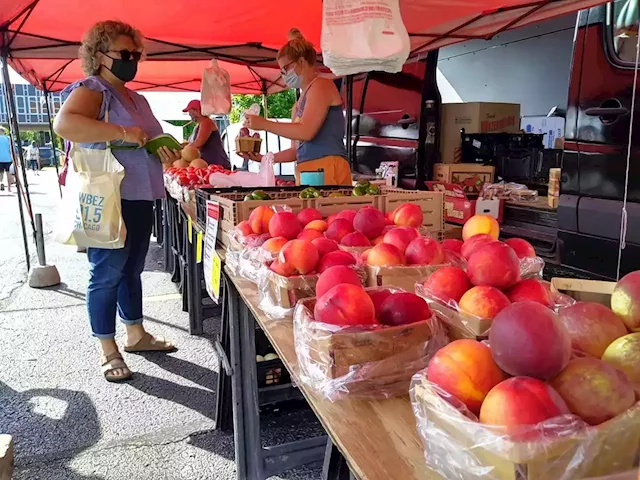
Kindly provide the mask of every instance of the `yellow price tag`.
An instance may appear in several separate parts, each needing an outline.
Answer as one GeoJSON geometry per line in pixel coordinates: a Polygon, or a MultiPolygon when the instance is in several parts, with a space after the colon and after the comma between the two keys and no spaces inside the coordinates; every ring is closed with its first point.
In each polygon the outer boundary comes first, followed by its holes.
{"type": "Polygon", "coordinates": [[[203,236],[202,232],[197,232],[196,239],[196,261],[197,263],[201,263],[202,261],[203,247],[203,236]]]}
{"type": "Polygon", "coordinates": [[[193,241],[193,226],[191,217],[188,217],[188,239],[189,243],[192,243],[193,241]]]}
{"type": "Polygon", "coordinates": [[[214,296],[214,299],[217,303],[219,296],[220,291],[221,271],[221,260],[216,251],[215,253],[214,251],[212,259],[211,280],[212,292],[214,296]]]}

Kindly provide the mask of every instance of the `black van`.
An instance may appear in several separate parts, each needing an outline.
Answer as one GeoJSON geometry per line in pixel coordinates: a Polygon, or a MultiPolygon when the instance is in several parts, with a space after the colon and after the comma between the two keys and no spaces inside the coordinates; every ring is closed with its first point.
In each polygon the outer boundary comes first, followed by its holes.
{"type": "MultiPolygon", "coordinates": [[[[573,53],[568,51],[563,67],[568,73],[562,96],[567,97],[565,145],[563,154],[561,196],[557,213],[518,210],[511,231],[526,238],[528,231],[536,244],[542,237],[549,241],[547,261],[568,267],[583,277],[616,279],[627,166],[627,153],[632,107],[636,44],[638,37],[638,0],[620,0],[580,12],[577,16],[577,23],[565,36],[573,34],[573,53]]],[[[354,77],[353,84],[352,160],[354,171],[371,175],[382,160],[397,160],[401,163],[401,177],[407,185],[422,185],[425,178],[429,178],[438,155],[440,95],[436,81],[437,52],[432,52],[429,57],[406,65],[401,73],[393,75],[374,72],[354,77]]],[[[640,116],[635,114],[628,174],[626,236],[620,264],[621,274],[640,268],[640,116]]],[[[505,80],[505,72],[495,72],[492,101],[513,101],[509,98],[500,99],[500,82],[505,80]]],[[[505,231],[509,232],[509,209],[505,209],[505,231]]],[[[473,81],[473,70],[469,69],[467,82],[473,81]]],[[[484,102],[485,98],[465,99],[484,102]]],[[[515,70],[519,68],[516,62],[510,67],[515,70]]],[[[526,56],[520,62],[532,62],[526,56]]],[[[531,63],[520,67],[531,69],[531,63]]]]}

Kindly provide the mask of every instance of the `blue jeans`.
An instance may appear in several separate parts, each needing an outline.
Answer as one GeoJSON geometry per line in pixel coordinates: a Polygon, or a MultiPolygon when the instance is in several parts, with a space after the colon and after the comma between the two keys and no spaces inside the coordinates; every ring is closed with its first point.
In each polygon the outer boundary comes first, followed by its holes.
{"type": "Polygon", "coordinates": [[[93,336],[103,339],[111,339],[115,337],[116,323],[116,310],[123,323],[130,325],[143,323],[142,306],[142,293],[141,274],[144,268],[146,255],[148,251],[153,222],[153,201],[136,201],[122,200],[122,213],[127,232],[125,246],[121,249],[111,249],[89,248],[87,252],[90,268],[90,278],[87,294],[87,305],[93,336]]]}

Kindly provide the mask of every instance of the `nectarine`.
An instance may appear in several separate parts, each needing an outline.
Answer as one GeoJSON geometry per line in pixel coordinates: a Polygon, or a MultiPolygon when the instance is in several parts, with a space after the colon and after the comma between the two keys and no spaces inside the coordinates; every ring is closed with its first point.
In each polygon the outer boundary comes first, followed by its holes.
{"type": "Polygon", "coordinates": [[[272,237],[276,237],[281,236],[291,240],[295,239],[299,235],[302,230],[302,226],[299,221],[296,215],[291,212],[286,211],[277,213],[269,220],[269,232],[272,237]]]}
{"type": "Polygon", "coordinates": [[[511,247],[515,252],[518,258],[536,257],[536,253],[534,247],[527,241],[523,239],[519,238],[512,238],[505,240],[505,243],[511,247]]]}
{"type": "Polygon", "coordinates": [[[314,309],[314,317],[316,321],[328,324],[343,326],[371,325],[376,324],[375,311],[372,300],[362,287],[350,284],[338,284],[326,292],[323,296],[318,299],[314,309]]]}
{"type": "Polygon", "coordinates": [[[465,222],[462,232],[462,237],[465,241],[473,236],[480,234],[489,234],[495,240],[497,240],[499,236],[499,225],[497,221],[494,217],[487,215],[474,215],[465,222]]]}
{"type": "Polygon", "coordinates": [[[496,242],[483,245],[473,252],[467,262],[467,271],[469,278],[474,285],[487,285],[502,289],[508,288],[516,284],[520,278],[520,262],[512,248],[504,244],[496,242]]]}
{"type": "Polygon", "coordinates": [[[367,237],[362,233],[357,231],[345,235],[342,239],[340,243],[341,245],[351,247],[366,247],[371,246],[371,243],[367,237]]]}
{"type": "Polygon", "coordinates": [[[316,247],[320,256],[321,257],[333,251],[339,250],[339,245],[335,241],[322,237],[312,240],[312,244],[316,247]]]}
{"type": "Polygon", "coordinates": [[[422,321],[431,318],[432,313],[426,301],[413,293],[402,292],[390,295],[381,305],[378,317],[380,323],[391,326],[404,325],[422,321]]]}
{"type": "Polygon", "coordinates": [[[328,229],[328,224],[323,220],[314,220],[305,225],[305,229],[311,229],[316,230],[320,232],[324,232],[328,229]]]}
{"type": "Polygon", "coordinates": [[[509,289],[506,293],[509,300],[513,303],[523,301],[534,301],[551,308],[552,304],[551,296],[548,288],[535,278],[522,280],[509,289]]]}
{"type": "Polygon", "coordinates": [[[417,228],[423,225],[424,217],[422,209],[419,205],[411,203],[405,203],[396,208],[393,213],[393,220],[396,225],[417,228]]]}
{"type": "Polygon", "coordinates": [[[461,296],[459,303],[459,309],[463,312],[482,319],[492,319],[503,310],[510,305],[510,302],[504,293],[494,287],[488,286],[477,286],[470,289],[461,296]]]}
{"type": "Polygon", "coordinates": [[[316,284],[316,297],[322,297],[325,293],[338,284],[349,284],[361,286],[361,280],[358,274],[352,267],[343,265],[337,265],[327,269],[320,275],[316,284]]]}
{"type": "Polygon", "coordinates": [[[265,242],[262,246],[263,249],[270,253],[274,256],[277,256],[282,248],[288,241],[285,237],[274,237],[265,241],[265,242]]]}
{"type": "Polygon", "coordinates": [[[403,253],[394,246],[386,243],[381,243],[370,249],[367,258],[367,264],[371,266],[378,266],[382,267],[384,266],[405,265],[405,259],[403,253]]]}
{"type": "Polygon", "coordinates": [[[318,273],[322,273],[329,268],[336,265],[355,265],[356,261],[355,257],[349,252],[337,250],[326,254],[319,261],[317,269],[318,273]]]}
{"type": "Polygon", "coordinates": [[[444,250],[440,244],[434,239],[426,237],[418,237],[410,242],[405,251],[406,260],[409,265],[439,265],[445,263],[445,255],[444,250]]]}
{"type": "Polygon", "coordinates": [[[297,216],[300,224],[304,227],[314,220],[322,220],[322,215],[319,211],[314,208],[305,208],[299,211],[297,216]]]}
{"type": "Polygon", "coordinates": [[[452,301],[457,303],[468,290],[472,288],[471,283],[466,273],[460,268],[452,266],[445,266],[439,268],[429,276],[429,277],[423,284],[426,291],[436,299],[446,304],[452,301]]]}
{"type": "Polygon", "coordinates": [[[319,260],[319,255],[317,249],[310,241],[295,239],[288,242],[283,246],[279,254],[278,259],[287,269],[293,270],[295,274],[304,275],[310,274],[315,270],[319,260]]]}
{"type": "Polygon", "coordinates": [[[384,233],[383,242],[395,246],[403,255],[409,243],[420,236],[420,235],[417,229],[412,227],[398,227],[389,230],[385,235],[384,233]]]}
{"type": "Polygon", "coordinates": [[[614,312],[621,317],[628,329],[633,332],[640,332],[640,271],[636,271],[628,274],[618,281],[611,298],[611,307],[614,312]]]}
{"type": "Polygon", "coordinates": [[[266,206],[261,205],[254,209],[250,214],[248,221],[251,227],[252,231],[256,234],[263,234],[269,232],[269,224],[271,219],[275,214],[274,210],[266,206]]]}
{"type": "Polygon", "coordinates": [[[349,220],[342,218],[337,218],[332,222],[330,223],[325,233],[326,237],[335,241],[340,242],[344,236],[355,231],[352,224],[349,220]]]}
{"type": "Polygon", "coordinates": [[[632,333],[619,338],[609,345],[602,356],[602,360],[618,369],[626,374],[635,387],[640,389],[640,333],[632,333]]]}
{"type": "Polygon", "coordinates": [[[465,241],[461,247],[460,253],[462,257],[467,261],[470,257],[477,249],[486,244],[496,242],[494,238],[487,234],[480,234],[472,237],[465,241]]]}
{"type": "Polygon", "coordinates": [[[456,239],[446,239],[442,241],[442,246],[444,250],[450,251],[452,252],[461,254],[461,250],[463,245],[463,241],[456,239]]]}
{"type": "Polygon", "coordinates": [[[358,211],[353,220],[353,225],[356,231],[360,232],[370,239],[380,236],[385,226],[385,220],[384,215],[381,211],[374,207],[363,207],[358,211]]]}

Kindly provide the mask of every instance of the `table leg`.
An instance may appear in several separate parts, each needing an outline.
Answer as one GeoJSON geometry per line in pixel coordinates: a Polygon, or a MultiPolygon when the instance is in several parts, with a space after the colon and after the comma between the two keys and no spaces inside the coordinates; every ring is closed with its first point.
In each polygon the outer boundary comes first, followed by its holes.
{"type": "Polygon", "coordinates": [[[164,240],[163,217],[162,210],[163,212],[162,204],[162,200],[156,200],[154,204],[154,235],[156,236],[156,240],[159,245],[162,245],[164,240]]]}
{"type": "Polygon", "coordinates": [[[322,480],[352,480],[356,478],[351,473],[347,463],[340,451],[333,443],[330,437],[327,441],[322,474],[322,480]]]}
{"type": "Polygon", "coordinates": [[[171,249],[172,248],[171,233],[170,235],[171,230],[170,217],[169,212],[168,199],[164,198],[162,202],[163,223],[162,221],[163,240],[162,244],[163,250],[163,255],[165,271],[170,273],[173,269],[173,257],[171,249]]]}
{"type": "Polygon", "coordinates": [[[216,350],[218,358],[218,369],[216,415],[215,420],[216,428],[225,431],[233,430],[233,418],[232,413],[233,399],[231,395],[231,380],[233,373],[231,363],[228,357],[228,353],[230,350],[228,297],[227,292],[227,277],[223,275],[222,281],[223,287],[221,301],[222,312],[221,317],[221,328],[219,336],[214,341],[214,346],[216,350]]]}

